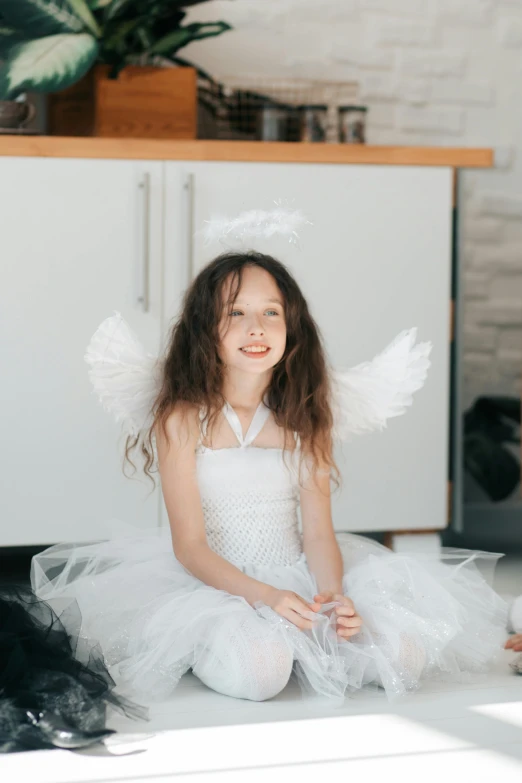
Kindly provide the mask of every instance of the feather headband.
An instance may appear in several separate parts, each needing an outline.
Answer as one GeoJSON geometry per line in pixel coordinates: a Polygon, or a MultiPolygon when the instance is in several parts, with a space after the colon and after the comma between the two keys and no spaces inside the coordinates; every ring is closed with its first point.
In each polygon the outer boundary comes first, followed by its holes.
{"type": "Polygon", "coordinates": [[[219,216],[205,222],[202,232],[206,244],[218,241],[224,244],[235,242],[243,243],[248,239],[267,239],[276,236],[281,236],[287,239],[289,243],[297,245],[299,238],[298,229],[307,224],[313,225],[300,210],[287,208],[278,202],[273,210],[261,210],[255,209],[242,212],[236,217],[232,219],[219,216]]]}

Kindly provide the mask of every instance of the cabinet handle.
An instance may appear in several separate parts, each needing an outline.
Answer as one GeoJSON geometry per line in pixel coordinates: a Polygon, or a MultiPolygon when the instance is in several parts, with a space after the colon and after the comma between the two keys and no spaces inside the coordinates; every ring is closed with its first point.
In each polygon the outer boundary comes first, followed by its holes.
{"type": "Polygon", "coordinates": [[[142,242],[141,263],[138,272],[138,289],[137,302],[142,308],[143,312],[148,312],[149,308],[149,272],[150,250],[150,172],[145,172],[142,179],[139,183],[139,188],[142,193],[142,242]]]}
{"type": "Polygon", "coordinates": [[[185,206],[186,245],[186,266],[189,285],[194,277],[194,243],[193,239],[194,223],[194,203],[195,179],[193,173],[187,173],[183,186],[185,206]]]}

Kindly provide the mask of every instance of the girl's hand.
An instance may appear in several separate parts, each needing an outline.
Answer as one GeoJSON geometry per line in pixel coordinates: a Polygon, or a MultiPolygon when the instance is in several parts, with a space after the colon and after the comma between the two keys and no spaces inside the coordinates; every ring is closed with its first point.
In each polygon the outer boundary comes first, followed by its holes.
{"type": "Polygon", "coordinates": [[[319,608],[319,603],[309,603],[297,593],[287,590],[279,590],[275,588],[264,602],[274,610],[302,630],[312,629],[313,621],[307,618],[311,612],[316,612],[319,608]]]}
{"type": "Polygon", "coordinates": [[[332,602],[333,601],[340,602],[342,605],[334,608],[323,613],[330,617],[334,611],[337,616],[337,625],[336,630],[339,635],[345,638],[349,638],[355,635],[359,632],[362,625],[362,619],[356,612],[354,605],[351,599],[339,593],[334,593],[330,591],[326,591],[313,597],[319,604],[332,602]]]}
{"type": "Polygon", "coordinates": [[[522,634],[515,634],[508,639],[505,644],[504,649],[512,649],[513,651],[520,652],[522,651],[522,634]]]}

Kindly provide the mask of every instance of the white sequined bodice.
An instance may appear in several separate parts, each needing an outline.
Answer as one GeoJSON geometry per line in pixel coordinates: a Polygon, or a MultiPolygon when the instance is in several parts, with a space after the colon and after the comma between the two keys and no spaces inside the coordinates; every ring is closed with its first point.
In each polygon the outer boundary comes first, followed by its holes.
{"type": "Polygon", "coordinates": [[[293,565],[302,554],[302,542],[298,526],[297,512],[299,501],[298,476],[298,450],[286,453],[284,462],[282,449],[251,446],[270,413],[262,401],[244,438],[239,420],[234,410],[227,404],[223,411],[239,442],[239,446],[216,449],[205,447],[200,442],[196,450],[198,482],[209,546],[217,553],[236,565],[293,565]]]}

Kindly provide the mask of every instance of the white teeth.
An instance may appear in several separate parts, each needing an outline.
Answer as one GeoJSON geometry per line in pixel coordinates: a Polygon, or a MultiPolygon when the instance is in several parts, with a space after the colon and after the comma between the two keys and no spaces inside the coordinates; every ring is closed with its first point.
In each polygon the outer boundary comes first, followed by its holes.
{"type": "Polygon", "coordinates": [[[269,349],[266,348],[254,347],[250,348],[242,348],[241,350],[244,352],[260,353],[265,352],[269,349]]]}

